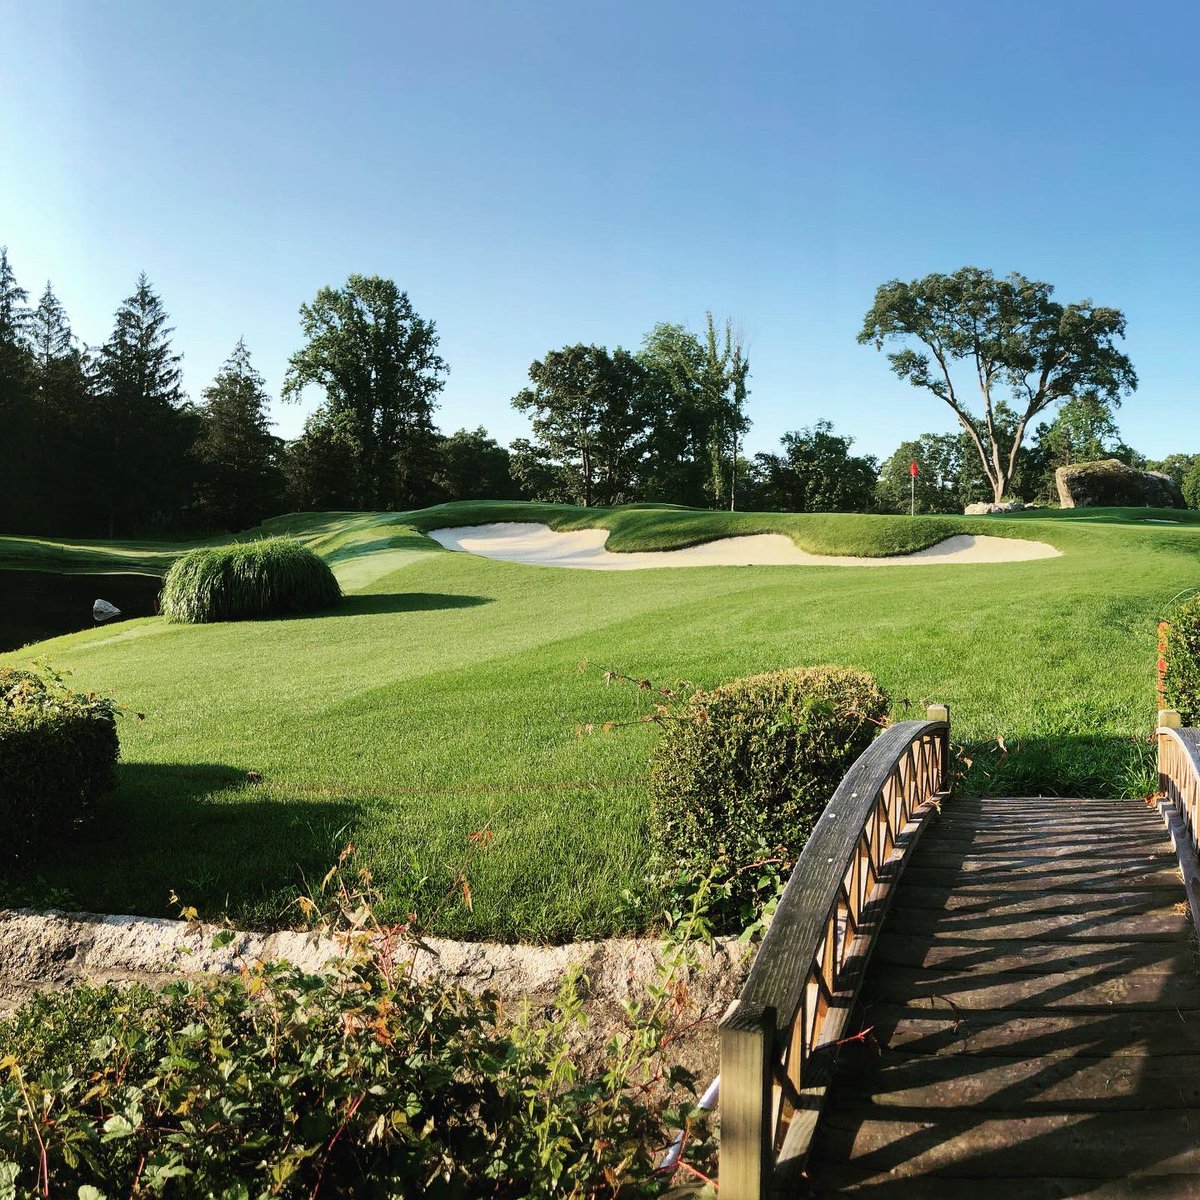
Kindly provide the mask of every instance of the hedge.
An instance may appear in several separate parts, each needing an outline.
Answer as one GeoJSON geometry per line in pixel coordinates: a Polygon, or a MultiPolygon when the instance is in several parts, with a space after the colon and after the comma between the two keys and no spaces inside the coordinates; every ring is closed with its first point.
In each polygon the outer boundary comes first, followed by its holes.
{"type": "Polygon", "coordinates": [[[1193,726],[1200,722],[1200,594],[1178,603],[1171,612],[1165,630],[1163,660],[1164,666],[1163,689],[1167,706],[1179,710],[1186,725],[1193,726]]]}
{"type": "Polygon", "coordinates": [[[696,691],[664,719],[663,737],[653,756],[651,775],[651,829],[656,857],[665,874],[697,875],[715,872],[744,919],[759,882],[752,866],[768,858],[784,869],[794,862],[830,796],[854,760],[866,749],[888,714],[889,700],[870,673],[844,667],[828,665],[786,669],[744,678],[709,691],[696,691]]]}
{"type": "Polygon", "coordinates": [[[193,550],[174,562],[165,580],[161,601],[162,612],[169,621],[195,623],[272,618],[332,608],[342,596],[338,582],[324,559],[291,538],[269,538],[230,547],[193,550]]]}
{"type": "Polygon", "coordinates": [[[115,786],[115,767],[119,752],[114,703],[92,694],[75,694],[56,676],[0,667],[0,847],[17,852],[72,832],[91,811],[100,798],[115,786]]]}

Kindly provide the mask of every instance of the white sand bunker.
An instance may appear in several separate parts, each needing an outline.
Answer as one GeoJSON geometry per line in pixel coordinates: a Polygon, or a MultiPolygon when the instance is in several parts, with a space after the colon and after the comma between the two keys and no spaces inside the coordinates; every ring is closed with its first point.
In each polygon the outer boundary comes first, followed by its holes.
{"type": "Polygon", "coordinates": [[[764,534],[731,537],[682,549],[651,552],[612,553],[605,546],[609,531],[600,528],[558,532],[541,523],[497,523],[433,530],[428,535],[444,547],[496,559],[527,564],[597,570],[620,570],[698,566],[778,565],[855,566],[871,567],[957,563],[1002,563],[1056,557],[1061,553],[1047,543],[989,536],[957,535],[911,555],[882,557],[821,556],[799,549],[788,535],[764,534]]]}

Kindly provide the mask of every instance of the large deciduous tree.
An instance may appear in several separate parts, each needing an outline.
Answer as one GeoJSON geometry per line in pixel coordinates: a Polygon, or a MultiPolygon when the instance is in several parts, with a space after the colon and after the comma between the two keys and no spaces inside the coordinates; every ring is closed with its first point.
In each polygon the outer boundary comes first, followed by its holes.
{"type": "Polygon", "coordinates": [[[514,442],[513,471],[535,498],[562,500],[587,506],[623,503],[640,497],[647,438],[645,369],[633,355],[619,348],[610,353],[605,347],[579,344],[550,352],[529,366],[531,385],[512,399],[514,408],[532,417],[533,440],[514,442]]]}
{"type": "Polygon", "coordinates": [[[392,280],[354,274],[342,288],[322,287],[312,303],[301,307],[301,324],[307,343],[290,358],[283,389],[283,399],[295,399],[311,383],[325,391],[325,408],[361,450],[351,489],[356,506],[385,509],[423,502],[433,468],[434,429],[432,415],[449,367],[437,352],[439,342],[435,324],[416,313],[408,297],[392,280]]]}
{"type": "Polygon", "coordinates": [[[1017,470],[1019,452],[1031,420],[1060,401],[1089,393],[1114,406],[1136,388],[1137,378],[1131,362],[1114,344],[1125,334],[1126,319],[1118,309],[1096,306],[1090,300],[1064,305],[1052,299],[1053,287],[1015,273],[999,280],[990,272],[969,266],[949,275],[934,274],[909,282],[893,280],[880,286],[857,339],[882,350],[888,343],[902,346],[887,355],[896,376],[933,393],[950,407],[975,448],[996,501],[1000,502],[1017,470]],[[952,367],[972,373],[981,398],[973,405],[956,384],[952,367]],[[997,426],[997,408],[1006,390],[1017,421],[1008,436],[997,426]]]}
{"type": "Polygon", "coordinates": [[[203,394],[200,433],[192,450],[200,465],[196,502],[201,524],[216,529],[238,530],[248,528],[281,509],[283,481],[279,463],[282,441],[271,433],[268,411],[269,399],[262,376],[254,367],[244,340],[240,338],[216,377],[203,394]]]}
{"type": "Polygon", "coordinates": [[[476,499],[521,499],[521,490],[513,478],[510,451],[488,436],[486,429],[481,426],[473,430],[460,429],[453,434],[439,439],[436,451],[437,464],[433,478],[435,493],[440,500],[449,501],[476,499]]]}
{"type": "Polygon", "coordinates": [[[821,420],[812,427],[786,433],[782,439],[783,454],[759,454],[754,457],[758,475],[757,495],[763,506],[776,511],[811,512],[849,512],[868,511],[873,508],[878,463],[873,457],[851,455],[852,438],[837,435],[829,421],[821,420]]]}

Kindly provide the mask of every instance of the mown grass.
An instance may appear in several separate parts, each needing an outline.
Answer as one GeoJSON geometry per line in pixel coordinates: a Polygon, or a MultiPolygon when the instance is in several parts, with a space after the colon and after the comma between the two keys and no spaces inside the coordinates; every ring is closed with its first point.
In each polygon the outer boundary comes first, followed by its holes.
{"type": "MultiPolygon", "coordinates": [[[[122,781],[90,838],[6,874],[11,899],[69,894],[72,904],[103,910],[165,914],[171,888],[203,911],[253,923],[286,922],[301,877],[320,876],[345,840],[354,840],[383,890],[387,915],[431,915],[454,866],[473,844],[471,908],[461,899],[436,915],[436,932],[553,941],[629,931],[653,918],[637,898],[647,856],[645,765],[657,731],[651,725],[577,737],[578,726],[634,720],[646,707],[642,692],[602,682],[601,667],[697,686],[786,665],[834,662],[871,669],[892,695],[897,716],[935,700],[952,704],[955,737],[972,760],[969,789],[1070,794],[1133,794],[1151,785],[1155,620],[1170,597],[1200,581],[1198,515],[1135,511],[939,520],[937,526],[1048,540],[1064,552],[1060,558],[1022,563],[887,568],[693,568],[611,573],[528,567],[444,551],[420,534],[424,528],[505,519],[606,524],[644,549],[715,531],[745,532],[750,516],[655,509],[533,514],[530,506],[459,505],[410,514],[320,514],[278,518],[253,533],[292,534],[325,555],[350,595],[329,614],[265,623],[174,626],[154,617],[65,637],[0,658],[6,664],[40,656],[147,718],[124,720],[122,781]],[[470,834],[487,828],[493,840],[471,844],[470,834]],[[1183,522],[1147,525],[1146,516],[1183,522]]],[[[877,547],[894,537],[883,517],[779,518],[792,531],[877,547]]]]}

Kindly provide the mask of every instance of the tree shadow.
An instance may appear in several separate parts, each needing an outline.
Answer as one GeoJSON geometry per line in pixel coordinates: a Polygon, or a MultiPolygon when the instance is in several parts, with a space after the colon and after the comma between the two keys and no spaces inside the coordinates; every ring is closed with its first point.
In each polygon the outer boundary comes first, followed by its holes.
{"type": "Polygon", "coordinates": [[[491,598],[472,595],[414,592],[402,593],[365,594],[346,596],[334,607],[326,610],[298,615],[295,619],[312,619],[393,613],[436,611],[473,607],[491,603],[491,598]]]}
{"type": "Polygon", "coordinates": [[[249,927],[295,918],[294,897],[318,883],[353,835],[362,807],[347,797],[290,794],[288,788],[229,765],[132,763],[119,765],[117,789],[102,800],[95,815],[72,838],[0,866],[0,905],[48,906],[98,912],[158,916],[179,914],[170,897],[197,908],[204,919],[226,916],[249,927]]]}

